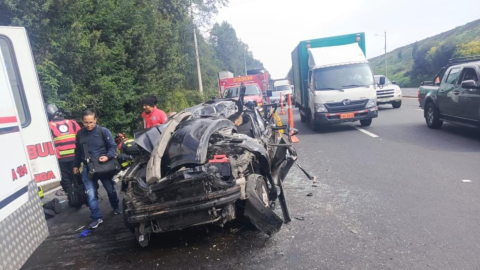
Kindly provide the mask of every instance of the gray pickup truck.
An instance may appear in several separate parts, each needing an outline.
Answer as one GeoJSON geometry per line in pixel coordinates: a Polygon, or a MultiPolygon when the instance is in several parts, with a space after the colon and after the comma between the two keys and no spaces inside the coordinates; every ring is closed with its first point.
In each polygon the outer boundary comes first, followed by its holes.
{"type": "Polygon", "coordinates": [[[427,126],[434,129],[440,128],[444,121],[476,128],[480,128],[480,86],[479,82],[480,74],[480,56],[476,57],[468,57],[451,60],[449,65],[441,70],[435,77],[434,81],[430,82],[424,82],[419,91],[419,98],[420,106],[423,108],[427,126]]]}

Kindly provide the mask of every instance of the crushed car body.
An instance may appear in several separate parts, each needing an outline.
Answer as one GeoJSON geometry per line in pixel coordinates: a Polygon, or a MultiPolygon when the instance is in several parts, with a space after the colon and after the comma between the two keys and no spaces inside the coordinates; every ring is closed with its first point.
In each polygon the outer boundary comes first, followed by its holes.
{"type": "Polygon", "coordinates": [[[135,135],[135,140],[142,151],[136,154],[136,159],[123,176],[122,190],[125,194],[123,204],[124,223],[136,236],[137,240],[142,247],[148,245],[150,234],[179,230],[189,227],[210,224],[223,226],[227,222],[237,218],[248,220],[264,233],[271,235],[280,230],[282,224],[290,221],[287,205],[282,183],[297,157],[289,139],[288,132],[279,132],[289,127],[270,123],[276,107],[263,106],[269,113],[261,114],[260,110],[251,103],[243,104],[243,97],[236,101],[222,99],[212,100],[188,109],[171,117],[166,124],[142,131],[135,135]],[[273,211],[278,200],[282,209],[283,219],[273,211]]]}

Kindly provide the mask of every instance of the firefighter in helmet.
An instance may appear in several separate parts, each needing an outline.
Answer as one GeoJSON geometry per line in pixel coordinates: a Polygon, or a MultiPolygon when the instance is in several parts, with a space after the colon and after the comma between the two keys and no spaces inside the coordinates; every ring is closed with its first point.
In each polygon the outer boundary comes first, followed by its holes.
{"type": "Polygon", "coordinates": [[[117,158],[118,160],[121,164],[122,169],[124,169],[128,167],[132,162],[134,158],[133,156],[138,154],[139,150],[134,140],[135,139],[130,139],[126,137],[123,133],[118,133],[115,137],[115,141],[117,145],[117,158]]]}
{"type": "Polygon", "coordinates": [[[73,169],[73,164],[75,153],[75,145],[76,135],[80,128],[77,122],[69,119],[65,119],[63,113],[59,111],[57,107],[53,104],[49,104],[46,109],[49,120],[49,125],[52,135],[56,151],[56,155],[58,160],[61,173],[61,185],[65,193],[68,194],[72,182],[74,178],[72,173],[73,169]]]}

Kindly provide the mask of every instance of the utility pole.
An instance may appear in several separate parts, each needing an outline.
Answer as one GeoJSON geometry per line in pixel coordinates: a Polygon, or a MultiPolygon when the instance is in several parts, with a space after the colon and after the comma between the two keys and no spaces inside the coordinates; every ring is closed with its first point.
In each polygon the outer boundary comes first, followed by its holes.
{"type": "Polygon", "coordinates": [[[387,52],[387,34],[386,29],[384,33],[385,39],[385,76],[388,77],[387,74],[388,76],[387,72],[388,74],[388,67],[387,52]]]}
{"type": "Polygon", "coordinates": [[[247,76],[247,71],[246,56],[246,48],[244,48],[244,57],[245,71],[245,76],[247,76]]]}
{"type": "Polygon", "coordinates": [[[201,69],[199,57],[197,40],[195,22],[194,24],[193,9],[193,3],[191,6],[191,14],[193,27],[194,43],[196,56],[197,68],[198,77],[199,89],[200,93],[203,94],[203,86],[201,73],[201,69]]]}

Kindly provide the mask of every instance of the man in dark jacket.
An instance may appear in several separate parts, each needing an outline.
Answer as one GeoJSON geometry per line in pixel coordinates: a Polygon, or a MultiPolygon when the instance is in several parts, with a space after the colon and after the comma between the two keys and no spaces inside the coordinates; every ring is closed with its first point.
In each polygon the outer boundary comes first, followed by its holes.
{"type": "MultiPolygon", "coordinates": [[[[87,163],[83,152],[83,146],[80,141],[84,137],[87,143],[90,160],[97,159],[101,162],[105,162],[116,157],[116,145],[111,132],[107,129],[97,125],[97,120],[94,110],[88,109],[83,112],[82,117],[83,127],[78,133],[76,139],[76,147],[74,165],[74,173],[78,175],[79,171],[80,163],[83,162],[84,166],[82,177],[88,197],[89,206],[91,211],[91,217],[93,221],[90,225],[91,228],[97,228],[99,224],[103,223],[102,216],[98,207],[98,202],[95,195],[96,191],[95,184],[96,180],[93,180],[88,177],[87,163]]],[[[104,179],[100,179],[108,195],[109,200],[115,214],[120,214],[119,201],[112,178],[112,176],[104,179]]]]}

